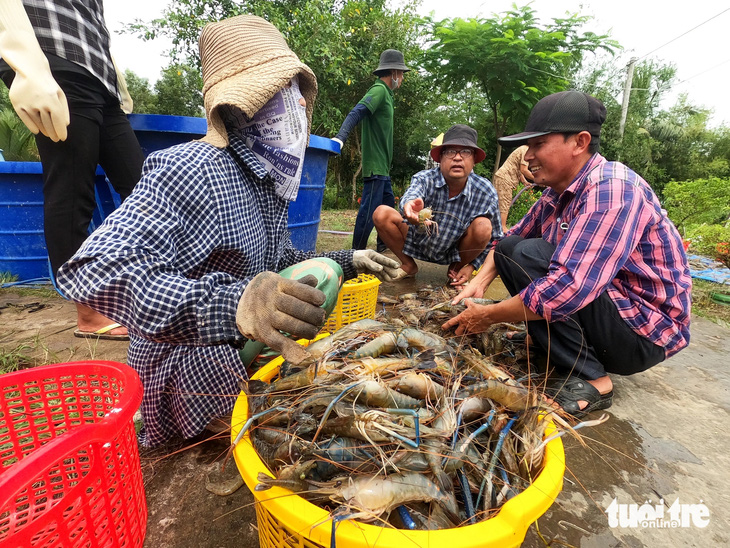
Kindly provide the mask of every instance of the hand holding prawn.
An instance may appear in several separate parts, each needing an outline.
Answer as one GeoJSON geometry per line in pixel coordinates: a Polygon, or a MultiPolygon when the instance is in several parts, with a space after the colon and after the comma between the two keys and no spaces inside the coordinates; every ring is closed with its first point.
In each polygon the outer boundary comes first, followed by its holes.
{"type": "Polygon", "coordinates": [[[408,202],[403,205],[403,214],[407,221],[412,224],[417,225],[420,223],[419,212],[425,208],[424,200],[421,198],[417,198],[413,200],[408,202]]]}
{"type": "MultiPolygon", "coordinates": [[[[489,319],[489,308],[496,305],[479,305],[470,300],[465,300],[464,303],[467,308],[457,316],[449,320],[442,325],[442,329],[446,330],[456,326],[455,335],[461,335],[471,333],[478,333],[486,331],[489,326],[496,322],[489,319]]],[[[468,287],[462,293],[468,292],[468,287]]]]}

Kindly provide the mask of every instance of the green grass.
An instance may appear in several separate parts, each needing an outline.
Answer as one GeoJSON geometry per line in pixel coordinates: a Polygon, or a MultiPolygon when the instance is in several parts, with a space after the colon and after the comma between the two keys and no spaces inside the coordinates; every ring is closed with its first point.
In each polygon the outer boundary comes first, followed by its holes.
{"type": "Polygon", "coordinates": [[[2,284],[14,282],[18,280],[18,276],[14,275],[9,272],[0,272],[0,284],[2,284]]]}
{"type": "Polygon", "coordinates": [[[15,348],[7,349],[4,347],[0,347],[0,374],[16,371],[33,365],[33,360],[26,352],[35,350],[30,344],[24,342],[19,344],[15,348]]]}
{"type": "Polygon", "coordinates": [[[693,278],[692,299],[692,312],[697,315],[701,316],[726,327],[730,327],[730,306],[717,303],[712,300],[711,294],[715,292],[726,293],[730,293],[730,286],[693,278]]]}

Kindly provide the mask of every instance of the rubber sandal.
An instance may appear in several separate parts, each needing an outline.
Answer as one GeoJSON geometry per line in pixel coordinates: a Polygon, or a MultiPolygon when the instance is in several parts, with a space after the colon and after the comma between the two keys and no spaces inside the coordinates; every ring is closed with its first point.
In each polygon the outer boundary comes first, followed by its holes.
{"type": "Polygon", "coordinates": [[[612,404],[613,391],[606,394],[600,394],[596,388],[585,380],[575,376],[560,378],[554,378],[548,381],[545,391],[546,395],[552,399],[567,413],[577,419],[582,418],[590,412],[609,408],[612,404]],[[589,403],[584,409],[580,409],[578,402],[582,400],[589,403]]]}
{"type": "Polygon", "coordinates": [[[503,334],[504,340],[510,342],[514,344],[521,344],[525,346],[528,335],[527,331],[508,331],[503,334]]]}
{"type": "Polygon", "coordinates": [[[119,341],[129,341],[129,335],[118,335],[110,334],[109,332],[117,328],[122,327],[122,325],[118,323],[113,323],[92,332],[81,331],[77,328],[74,332],[74,336],[79,338],[92,339],[114,340],[119,341]]]}

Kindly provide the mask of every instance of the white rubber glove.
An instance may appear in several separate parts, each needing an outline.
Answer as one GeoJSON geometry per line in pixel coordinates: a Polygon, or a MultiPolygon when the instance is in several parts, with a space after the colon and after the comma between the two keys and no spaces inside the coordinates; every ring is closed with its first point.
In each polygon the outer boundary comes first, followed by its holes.
{"type": "Polygon", "coordinates": [[[287,361],[297,365],[310,355],[301,345],[282,334],[283,331],[297,338],[313,339],[324,323],[326,314],[320,306],[326,301],[325,293],[316,288],[317,280],[315,276],[309,275],[297,280],[287,279],[276,273],[267,271],[256,275],[246,287],[239,301],[236,314],[236,323],[241,334],[250,339],[265,343],[269,347],[280,352],[287,361]]]}
{"type": "Polygon", "coordinates": [[[381,281],[389,282],[395,279],[398,275],[398,271],[400,266],[398,262],[383,255],[370,248],[365,250],[358,250],[353,253],[353,266],[359,274],[370,274],[375,276],[381,281]]]}
{"type": "Polygon", "coordinates": [[[68,126],[70,119],[67,101],[65,95],[53,77],[47,59],[39,45],[21,0],[1,0],[0,5],[0,55],[15,72],[15,77],[9,91],[9,98],[19,117],[33,134],[41,132],[55,142],[66,139],[68,126]]]}
{"type": "Polygon", "coordinates": [[[335,137],[334,137],[330,139],[339,145],[339,151],[337,152],[341,152],[343,146],[343,142],[339,139],[335,137]]]}

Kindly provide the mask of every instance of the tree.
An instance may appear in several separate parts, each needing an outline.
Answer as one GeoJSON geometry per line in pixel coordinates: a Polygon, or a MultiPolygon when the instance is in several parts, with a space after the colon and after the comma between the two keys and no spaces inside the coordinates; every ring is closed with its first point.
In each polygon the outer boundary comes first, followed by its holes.
{"type": "Polygon", "coordinates": [[[124,75],[129,93],[133,100],[133,109],[135,113],[144,114],[157,113],[157,102],[156,97],[150,88],[148,79],[140,77],[130,70],[125,70],[124,75]]]}
{"type": "Polygon", "coordinates": [[[162,77],[155,84],[156,103],[157,103],[156,113],[181,116],[204,117],[202,89],[202,77],[198,69],[189,65],[173,63],[162,71],[162,77]]]}
{"type": "MultiPolygon", "coordinates": [[[[513,10],[485,19],[448,19],[432,24],[434,42],[430,50],[428,67],[432,75],[438,78],[447,92],[454,92],[471,82],[480,87],[485,96],[495,136],[499,138],[508,132],[521,130],[532,107],[541,97],[569,88],[573,75],[580,66],[585,53],[603,50],[611,53],[620,46],[607,36],[586,32],[580,35],[579,30],[590,18],[585,16],[570,15],[563,19],[553,19],[552,23],[542,26],[536,17],[535,11],[528,6],[521,7],[513,6],[513,10]]],[[[499,166],[501,148],[498,146],[494,170],[499,166]]]]}
{"type": "Polygon", "coordinates": [[[669,217],[677,227],[684,231],[686,225],[709,224],[723,224],[730,216],[730,180],[717,178],[667,182],[664,192],[665,198],[664,203],[669,217]]]}

